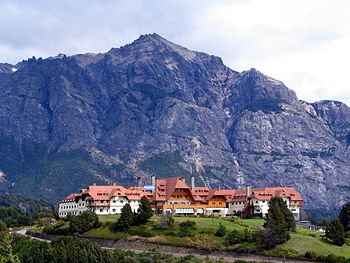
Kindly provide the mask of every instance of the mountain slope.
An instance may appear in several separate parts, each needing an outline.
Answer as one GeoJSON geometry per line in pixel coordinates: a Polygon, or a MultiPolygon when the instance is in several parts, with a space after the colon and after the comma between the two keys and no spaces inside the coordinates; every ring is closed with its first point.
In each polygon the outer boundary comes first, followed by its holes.
{"type": "Polygon", "coordinates": [[[253,69],[240,73],[227,68],[220,58],[189,50],[170,42],[155,34],[142,36],[130,44],[103,54],[92,54],[69,56],[62,55],[45,59],[30,59],[14,66],[15,72],[7,70],[0,73],[0,120],[3,124],[0,128],[2,143],[0,147],[0,168],[2,172],[0,189],[13,192],[27,192],[56,200],[69,192],[93,182],[108,183],[115,181],[122,183],[132,183],[138,175],[146,181],[151,175],[164,176],[181,175],[187,177],[194,174],[200,184],[227,187],[242,187],[245,183],[257,186],[292,186],[300,190],[305,198],[307,209],[325,208],[332,211],[350,197],[349,186],[349,154],[348,150],[350,109],[344,104],[329,101],[313,103],[299,101],[295,93],[283,84],[253,69]]]}

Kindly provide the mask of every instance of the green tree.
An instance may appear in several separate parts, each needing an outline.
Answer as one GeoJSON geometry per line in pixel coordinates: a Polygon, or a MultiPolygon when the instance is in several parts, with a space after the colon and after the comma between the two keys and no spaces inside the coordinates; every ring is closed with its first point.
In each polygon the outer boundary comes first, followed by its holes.
{"type": "Polygon", "coordinates": [[[345,231],[350,231],[350,202],[343,205],[341,211],[339,215],[339,219],[343,226],[345,231]]]}
{"type": "Polygon", "coordinates": [[[217,230],[216,229],[215,236],[220,237],[224,237],[226,233],[226,227],[220,223],[217,230]]]}
{"type": "Polygon", "coordinates": [[[127,202],[120,211],[122,212],[120,217],[118,220],[116,227],[119,230],[126,230],[130,228],[130,227],[134,222],[134,215],[130,206],[127,202]]]}
{"type": "Polygon", "coordinates": [[[286,203],[282,198],[278,198],[277,200],[279,207],[280,207],[285,219],[288,226],[289,231],[291,231],[295,232],[296,230],[296,222],[294,217],[292,213],[289,209],[286,203]]]}
{"type": "Polygon", "coordinates": [[[283,207],[281,207],[281,200],[283,204],[284,203],[282,198],[278,197],[272,197],[269,202],[269,208],[265,224],[266,229],[263,238],[264,243],[263,244],[265,247],[270,248],[274,247],[278,244],[285,243],[290,238],[289,231],[289,227],[284,214],[283,207]]]}
{"type": "Polygon", "coordinates": [[[345,242],[345,233],[344,228],[342,224],[339,220],[340,219],[333,219],[327,227],[326,232],[326,237],[330,239],[334,244],[338,246],[342,246],[345,242]]]}
{"type": "Polygon", "coordinates": [[[100,223],[99,222],[98,217],[94,212],[90,211],[84,211],[83,213],[77,216],[71,216],[69,219],[69,224],[70,232],[73,233],[77,233],[81,234],[90,230],[90,229],[99,227],[100,223]]]}
{"type": "Polygon", "coordinates": [[[153,215],[153,213],[150,202],[149,201],[146,196],[143,196],[140,201],[140,204],[138,210],[137,216],[135,222],[137,224],[143,224],[147,222],[153,215]]]}
{"type": "Polygon", "coordinates": [[[0,221],[0,263],[18,263],[20,262],[18,258],[13,254],[12,250],[11,241],[11,237],[7,231],[7,227],[5,223],[2,221],[0,221]]]}

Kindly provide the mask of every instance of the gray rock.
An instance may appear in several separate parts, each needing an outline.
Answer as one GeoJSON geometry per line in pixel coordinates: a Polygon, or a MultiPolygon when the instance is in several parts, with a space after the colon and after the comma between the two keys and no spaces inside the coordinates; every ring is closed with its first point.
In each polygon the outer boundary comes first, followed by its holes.
{"type": "MultiPolygon", "coordinates": [[[[282,83],[267,76],[254,69],[239,73],[226,67],[220,58],[189,50],[170,42],[155,34],[142,36],[130,44],[103,54],[90,54],[70,56],[59,56],[44,60],[35,58],[21,62],[15,74],[0,74],[0,106],[1,136],[14,138],[20,145],[24,140],[45,145],[47,154],[83,150],[90,154],[93,162],[104,167],[103,181],[118,180],[133,182],[134,178],[140,176],[146,183],[151,175],[164,176],[180,175],[187,177],[194,173],[199,184],[236,188],[248,184],[255,186],[293,186],[303,193],[307,210],[323,208],[332,211],[349,199],[349,153],[347,149],[350,139],[350,109],[343,103],[327,101],[312,103],[299,101],[295,93],[282,83]]],[[[6,173],[6,179],[17,183],[12,168],[4,168],[0,163],[0,169],[6,173]]],[[[50,194],[65,184],[47,189],[47,196],[53,198],[50,194]]],[[[26,176],[34,176],[37,170],[33,169],[26,176]]],[[[21,161],[28,159],[27,153],[23,153],[21,161]]],[[[43,187],[42,194],[46,193],[43,187]]]]}

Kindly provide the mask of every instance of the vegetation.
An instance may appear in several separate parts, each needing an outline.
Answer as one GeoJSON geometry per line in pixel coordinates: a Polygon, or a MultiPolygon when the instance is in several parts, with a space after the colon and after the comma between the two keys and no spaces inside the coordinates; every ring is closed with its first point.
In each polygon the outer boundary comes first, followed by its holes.
{"type": "Polygon", "coordinates": [[[292,215],[283,199],[279,197],[272,197],[269,202],[269,208],[266,220],[265,226],[266,230],[263,236],[263,243],[264,247],[268,248],[272,248],[279,244],[282,244],[289,240],[290,238],[289,230],[295,230],[295,221],[292,215]]]}
{"type": "Polygon", "coordinates": [[[7,227],[5,223],[6,222],[0,221],[0,262],[3,263],[18,263],[20,262],[17,256],[14,255],[12,249],[11,242],[11,238],[7,230],[7,227]]]}
{"type": "Polygon", "coordinates": [[[153,216],[153,212],[151,206],[151,205],[146,196],[143,196],[140,201],[140,203],[137,215],[136,214],[135,223],[138,224],[143,224],[147,222],[153,216]]]}
{"type": "Polygon", "coordinates": [[[339,215],[339,219],[343,226],[345,231],[350,231],[350,202],[343,205],[341,211],[339,215]]]}
{"type": "Polygon", "coordinates": [[[127,204],[129,203],[125,204],[121,210],[121,214],[120,217],[117,222],[116,227],[114,227],[115,230],[119,230],[123,231],[127,230],[133,225],[134,221],[134,217],[135,217],[129,204],[127,204]]]}
{"type": "Polygon", "coordinates": [[[22,263],[47,262],[63,262],[103,262],[117,262],[110,251],[102,249],[101,247],[89,241],[83,241],[73,237],[60,237],[55,239],[50,243],[26,239],[22,239],[14,248],[22,263]]]}
{"type": "MultiPolygon", "coordinates": [[[[18,142],[12,137],[2,135],[0,138],[0,170],[16,179],[14,185],[10,185],[10,181],[0,184],[0,191],[8,192],[10,188],[12,193],[20,193],[25,196],[32,197],[40,197],[63,198],[65,194],[75,192],[78,188],[82,188],[93,183],[102,184],[106,184],[110,178],[110,171],[123,169],[122,165],[109,166],[95,163],[91,158],[88,152],[83,150],[63,151],[60,152],[49,149],[48,145],[28,141],[18,142]],[[61,189],[65,189],[64,193],[61,189]],[[48,189],[50,193],[48,196],[48,189]]],[[[119,184],[128,185],[135,180],[130,176],[119,180],[119,184]]]]}
{"type": "Polygon", "coordinates": [[[330,239],[335,245],[342,246],[345,242],[345,233],[344,228],[340,221],[337,219],[333,219],[327,227],[326,233],[326,237],[330,239]]]}
{"type": "Polygon", "coordinates": [[[82,214],[75,216],[74,215],[69,217],[69,228],[71,233],[77,233],[81,234],[93,228],[98,228],[100,225],[98,217],[94,212],[88,211],[84,211],[82,214]]]}
{"type": "MultiPolygon", "coordinates": [[[[314,231],[296,226],[296,232],[290,232],[290,240],[271,249],[264,248],[263,233],[267,230],[263,227],[265,220],[258,218],[245,219],[235,218],[203,217],[173,216],[154,216],[148,220],[145,224],[137,225],[131,225],[128,230],[113,232],[113,225],[120,217],[120,215],[106,215],[104,216],[98,216],[102,226],[90,230],[82,234],[83,237],[101,238],[113,240],[126,239],[130,236],[140,236],[144,242],[185,247],[191,247],[209,251],[214,250],[224,250],[249,253],[259,253],[272,256],[304,258],[308,256],[318,257],[317,262],[321,259],[331,258],[332,253],[338,257],[350,258],[350,246],[346,244],[342,246],[336,246],[325,237],[324,233],[314,231]],[[226,228],[226,232],[225,236],[221,237],[214,235],[220,227],[220,224],[226,228]],[[159,226],[166,221],[165,229],[159,226]],[[186,232],[189,225],[193,225],[187,233],[186,232]],[[185,228],[185,234],[182,232],[185,228]]],[[[69,222],[60,221],[51,227],[56,227],[61,230],[69,228],[69,222]]],[[[346,243],[350,244],[350,239],[346,239],[346,243]]],[[[38,227],[37,231],[41,231],[42,227],[38,227]]]]}
{"type": "Polygon", "coordinates": [[[218,228],[215,233],[215,236],[220,237],[224,237],[226,233],[226,227],[220,223],[218,228]]]}

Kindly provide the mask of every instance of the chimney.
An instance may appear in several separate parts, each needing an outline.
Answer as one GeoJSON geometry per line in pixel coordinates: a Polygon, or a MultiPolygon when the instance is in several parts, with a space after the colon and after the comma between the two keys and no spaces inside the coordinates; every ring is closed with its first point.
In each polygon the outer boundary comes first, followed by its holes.
{"type": "Polygon", "coordinates": [[[142,182],[141,177],[137,177],[137,186],[140,187],[142,186],[142,182]]]}
{"type": "Polygon", "coordinates": [[[194,176],[191,176],[191,190],[194,191],[195,185],[195,180],[194,176]]]}
{"type": "Polygon", "coordinates": [[[247,201],[248,199],[252,193],[251,186],[250,185],[246,185],[246,197],[247,201]]]}
{"type": "Polygon", "coordinates": [[[116,186],[116,183],[114,181],[112,185],[115,186],[116,186]]]}
{"type": "Polygon", "coordinates": [[[156,177],[153,175],[151,178],[151,185],[155,187],[156,183],[156,177]]]}
{"type": "Polygon", "coordinates": [[[96,183],[93,183],[93,186],[96,186],[96,183]]]}

